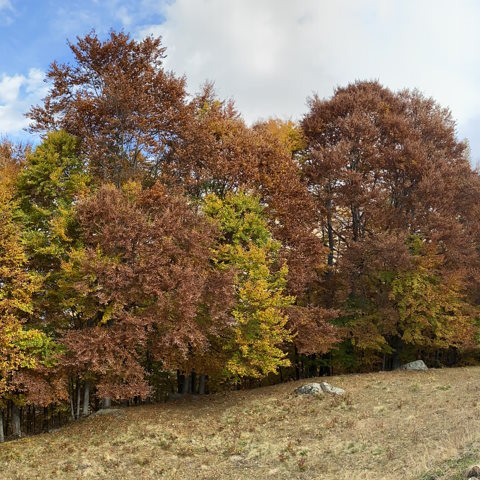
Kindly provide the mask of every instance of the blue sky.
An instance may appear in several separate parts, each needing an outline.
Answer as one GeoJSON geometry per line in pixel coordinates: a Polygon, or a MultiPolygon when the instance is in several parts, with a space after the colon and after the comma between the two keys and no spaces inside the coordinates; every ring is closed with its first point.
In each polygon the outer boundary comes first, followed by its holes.
{"type": "Polygon", "coordinates": [[[11,75],[33,68],[45,69],[53,59],[61,61],[69,59],[69,50],[66,42],[66,38],[74,40],[76,36],[86,34],[94,27],[99,34],[105,34],[111,29],[135,29],[146,23],[161,23],[164,19],[162,12],[165,2],[143,1],[83,0],[0,0],[0,34],[1,56],[0,65],[1,73],[11,75]]]}
{"type": "Polygon", "coordinates": [[[181,74],[186,74],[190,91],[195,92],[205,80],[214,80],[220,96],[233,97],[248,122],[271,116],[299,119],[306,110],[305,99],[315,91],[322,97],[329,97],[336,86],[358,79],[376,79],[393,89],[417,88],[451,110],[458,123],[458,136],[469,140],[474,165],[480,161],[480,45],[480,2],[473,0],[277,0],[62,0],[0,0],[0,134],[16,139],[26,138],[24,113],[33,104],[38,103],[47,90],[42,78],[52,60],[68,61],[70,57],[66,39],[73,40],[94,28],[102,36],[112,29],[125,29],[138,39],[150,34],[162,36],[167,52],[166,66],[181,74]]]}

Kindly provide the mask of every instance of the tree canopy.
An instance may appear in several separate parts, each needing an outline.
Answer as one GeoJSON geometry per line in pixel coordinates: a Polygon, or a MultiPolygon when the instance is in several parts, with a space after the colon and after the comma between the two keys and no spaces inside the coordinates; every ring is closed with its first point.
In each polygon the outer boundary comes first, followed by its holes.
{"type": "Polygon", "coordinates": [[[47,75],[49,90],[42,102],[30,110],[31,130],[42,135],[35,148],[4,141],[0,146],[0,413],[9,412],[11,433],[18,434],[19,410],[41,405],[46,421],[55,412],[77,418],[102,404],[163,398],[174,393],[200,393],[320,374],[395,368],[402,362],[421,358],[436,366],[478,361],[478,309],[480,301],[480,177],[470,164],[467,142],[459,140],[451,112],[416,90],[394,92],[375,81],[358,81],[336,89],[331,98],[310,97],[307,111],[299,122],[271,118],[248,126],[232,101],[219,98],[209,82],[195,95],[187,94],[186,79],[164,69],[166,50],[159,38],[134,39],[126,33],[111,32],[104,40],[93,32],[70,43],[71,63],[52,63],[47,75]]]}

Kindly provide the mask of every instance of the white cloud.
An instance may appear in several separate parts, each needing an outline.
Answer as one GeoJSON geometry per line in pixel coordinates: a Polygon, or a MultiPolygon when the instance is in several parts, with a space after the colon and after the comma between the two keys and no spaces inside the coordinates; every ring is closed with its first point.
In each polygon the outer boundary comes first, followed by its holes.
{"type": "MultiPolygon", "coordinates": [[[[221,97],[233,97],[247,121],[273,116],[300,118],[306,110],[305,101],[314,91],[324,97],[330,96],[334,88],[357,79],[376,79],[393,89],[418,88],[452,110],[454,117],[458,119],[460,135],[470,136],[474,160],[480,157],[480,133],[476,133],[479,122],[480,102],[480,53],[477,46],[480,42],[480,2],[473,0],[303,0],[140,0],[136,2],[121,0],[103,0],[102,4],[112,18],[117,19],[139,38],[148,34],[162,35],[167,51],[166,65],[180,74],[186,74],[190,91],[196,92],[205,80],[214,80],[221,97]]],[[[28,124],[22,114],[46,94],[42,71],[32,69],[28,75],[0,76],[0,133],[14,133],[28,124]]],[[[108,26],[103,18],[97,18],[89,11],[72,14],[71,8],[59,9],[57,27],[70,36],[93,22],[101,34],[108,26]]],[[[0,0],[0,25],[3,12],[14,14],[11,0],[0,0]]]]}
{"type": "Polygon", "coordinates": [[[13,15],[15,11],[12,4],[10,0],[0,0],[0,25],[10,25],[13,21],[13,15]]]}
{"type": "Polygon", "coordinates": [[[13,11],[13,7],[10,0],[0,0],[0,11],[3,10],[8,10],[13,11]]]}
{"type": "Polygon", "coordinates": [[[146,25],[139,27],[136,33],[140,37],[151,33],[163,36],[168,56],[166,64],[178,73],[187,75],[190,90],[196,91],[206,79],[214,80],[220,95],[234,97],[239,108],[250,122],[262,117],[275,116],[299,118],[306,110],[305,99],[314,92],[326,97],[331,95],[334,87],[358,79],[377,79],[393,89],[418,88],[444,105],[450,107],[462,127],[480,110],[480,60],[479,41],[480,3],[473,0],[461,0],[454,2],[447,0],[301,0],[178,0],[164,7],[165,22],[158,25],[146,25]]]}
{"type": "Polygon", "coordinates": [[[43,81],[45,73],[38,69],[30,69],[28,75],[15,75],[11,76],[5,75],[0,76],[0,135],[6,135],[19,136],[21,131],[28,126],[28,120],[23,114],[29,110],[30,106],[38,103],[47,93],[47,86],[43,81]]]}

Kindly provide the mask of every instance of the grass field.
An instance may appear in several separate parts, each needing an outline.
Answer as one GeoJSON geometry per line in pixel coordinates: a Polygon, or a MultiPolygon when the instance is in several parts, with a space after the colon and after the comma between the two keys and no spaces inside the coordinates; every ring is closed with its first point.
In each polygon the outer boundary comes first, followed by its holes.
{"type": "Polygon", "coordinates": [[[294,388],[308,380],[247,391],[179,400],[164,404],[117,410],[107,415],[96,415],[53,432],[0,445],[0,479],[6,479],[148,479],[344,479],[404,479],[427,480],[465,478],[465,469],[480,460],[480,366],[419,372],[395,372],[329,377],[329,383],[347,389],[346,397],[297,397],[292,394],[294,388]]]}

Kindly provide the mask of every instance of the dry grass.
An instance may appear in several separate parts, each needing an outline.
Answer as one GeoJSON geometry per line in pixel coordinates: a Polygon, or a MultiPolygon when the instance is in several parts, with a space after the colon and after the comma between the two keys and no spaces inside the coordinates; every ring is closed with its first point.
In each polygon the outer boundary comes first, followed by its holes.
{"type": "Polygon", "coordinates": [[[305,381],[290,383],[244,392],[236,392],[157,405],[120,410],[115,414],[95,416],[50,433],[0,445],[0,479],[135,479],[139,480],[158,479],[336,479],[450,479],[480,458],[480,367],[420,372],[396,372],[332,377],[327,381],[348,391],[346,398],[292,396],[294,388],[305,381]]]}

